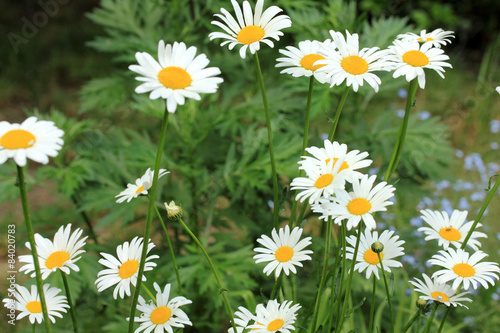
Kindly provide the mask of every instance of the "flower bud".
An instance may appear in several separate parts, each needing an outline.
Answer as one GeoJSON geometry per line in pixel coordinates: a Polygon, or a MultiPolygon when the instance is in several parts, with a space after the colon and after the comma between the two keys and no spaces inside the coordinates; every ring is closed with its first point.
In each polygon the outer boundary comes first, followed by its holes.
{"type": "Polygon", "coordinates": [[[423,309],[427,304],[427,300],[423,299],[424,298],[419,298],[416,302],[416,306],[421,309],[423,309]]]}
{"type": "Polygon", "coordinates": [[[380,242],[376,241],[371,246],[372,251],[376,253],[382,253],[384,249],[384,245],[380,242]]]}
{"type": "Polygon", "coordinates": [[[174,201],[171,201],[169,204],[165,203],[164,202],[167,212],[167,216],[169,220],[177,220],[181,218],[182,216],[182,211],[181,207],[176,205],[174,201]]]}

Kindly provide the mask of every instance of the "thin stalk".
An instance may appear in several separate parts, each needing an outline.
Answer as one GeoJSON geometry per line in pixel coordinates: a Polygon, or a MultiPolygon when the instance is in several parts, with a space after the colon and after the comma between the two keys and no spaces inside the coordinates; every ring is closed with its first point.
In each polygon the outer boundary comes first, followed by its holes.
{"type": "Polygon", "coordinates": [[[296,293],[296,274],[295,276],[294,274],[290,276],[291,289],[292,293],[292,302],[295,303],[297,302],[296,293]]]}
{"type": "Polygon", "coordinates": [[[412,327],[412,326],[416,319],[421,317],[422,310],[419,308],[408,322],[404,327],[402,333],[406,333],[409,328],[412,327]]]}
{"type": "Polygon", "coordinates": [[[302,207],[297,220],[299,226],[302,221],[303,217],[305,213],[306,208],[307,209],[309,198],[307,198],[303,203],[302,207]]]}
{"type": "Polygon", "coordinates": [[[89,233],[91,238],[94,240],[95,244],[99,244],[98,243],[97,237],[93,229],[90,218],[88,216],[85,212],[80,209],[76,195],[72,195],[71,198],[71,199],[82,217],[88,228],[89,233]]]}
{"type": "Polygon", "coordinates": [[[138,274],[137,277],[136,288],[133,296],[129,322],[129,333],[133,333],[134,327],[135,313],[142,283],[142,281],[147,253],[155,204],[156,191],[159,172],[162,156],[168,121],[169,112],[165,109],[162,121],[158,145],[157,149],[153,179],[151,187],[148,191],[150,199],[146,218],[141,257],[138,274]]]}
{"type": "Polygon", "coordinates": [[[392,174],[396,169],[402,151],[407,130],[410,112],[416,93],[418,86],[416,77],[409,84],[407,100],[405,110],[404,118],[399,130],[398,139],[394,147],[392,156],[387,169],[384,179],[384,181],[388,182],[392,174]]]}
{"type": "Polygon", "coordinates": [[[74,308],[74,304],[71,296],[69,286],[66,275],[62,270],[59,270],[61,274],[67,298],[68,303],[70,307],[70,312],[72,320],[74,332],[78,333],[78,327],[76,313],[74,308]]]}
{"type": "Polygon", "coordinates": [[[420,331],[422,320],[422,311],[421,308],[418,314],[418,320],[417,333],[420,333],[420,331]]]}
{"type": "Polygon", "coordinates": [[[279,290],[280,292],[283,276],[283,275],[281,272],[279,276],[275,279],[275,283],[273,289],[271,293],[271,297],[270,298],[271,300],[275,299],[277,294],[279,294],[279,290]]]}
{"type": "Polygon", "coordinates": [[[341,325],[341,311],[342,307],[341,302],[342,297],[343,283],[344,283],[347,264],[346,259],[346,247],[347,249],[346,241],[347,233],[346,224],[345,221],[342,225],[341,231],[342,237],[342,265],[341,270],[342,268],[337,302],[337,317],[335,331],[336,333],[337,331],[341,325]]]}
{"type": "Polygon", "coordinates": [[[431,324],[434,318],[437,308],[439,304],[439,302],[436,302],[433,310],[430,317],[427,322],[424,328],[424,333],[428,333],[430,329],[431,324]]]}
{"type": "Polygon", "coordinates": [[[338,300],[338,296],[341,292],[341,282],[340,284],[337,295],[335,295],[335,282],[337,274],[338,265],[340,264],[341,255],[342,251],[342,244],[343,230],[342,227],[339,231],[338,238],[335,245],[337,252],[335,262],[332,271],[332,277],[331,298],[330,296],[331,302],[328,324],[326,332],[331,332],[331,328],[335,311],[335,306],[338,300]],[[334,297],[337,296],[337,298],[334,297]]]}
{"type": "Polygon", "coordinates": [[[373,332],[373,322],[375,306],[375,303],[377,280],[375,275],[373,275],[373,279],[372,296],[372,300],[370,310],[370,315],[369,328],[368,332],[371,333],[373,332]]]}
{"type": "Polygon", "coordinates": [[[170,254],[171,254],[172,262],[176,276],[178,287],[179,296],[180,295],[182,295],[182,289],[179,271],[176,261],[176,260],[173,247],[165,224],[158,209],[156,205],[154,207],[156,211],[158,217],[160,221],[166,237],[169,248],[170,254]]]}
{"type": "Polygon", "coordinates": [[[345,103],[345,101],[350,90],[350,86],[346,86],[346,87],[342,96],[339,104],[335,113],[331,128],[329,134],[329,140],[332,141],[338,124],[343,107],[345,103]]]}
{"type": "Polygon", "coordinates": [[[36,329],[36,324],[32,324],[32,333],[35,333],[36,329]]]}
{"type": "Polygon", "coordinates": [[[389,287],[383,265],[382,259],[379,252],[377,252],[378,259],[380,264],[386,292],[388,303],[390,319],[391,327],[391,332],[394,333],[394,323],[392,305],[389,287]]]}
{"type": "Polygon", "coordinates": [[[451,306],[448,306],[448,307],[444,315],[444,316],[441,321],[438,331],[438,333],[442,333],[441,332],[444,326],[444,324],[448,315],[451,310],[451,306]]]}
{"type": "Polygon", "coordinates": [[[148,295],[153,301],[155,303],[156,303],[156,299],[152,293],[147,287],[148,286],[144,285],[142,287],[148,295]]]}
{"type": "Polygon", "coordinates": [[[52,331],[48,314],[42,281],[41,277],[39,261],[36,246],[31,218],[29,211],[26,188],[25,184],[24,171],[22,167],[15,165],[17,166],[20,194],[25,222],[34,263],[36,276],[36,281],[38,293],[40,297],[40,301],[44,320],[43,320],[45,328],[47,333],[51,333],[52,331]]]}
{"type": "Polygon", "coordinates": [[[278,184],[277,175],[274,152],[273,137],[270,114],[267,98],[265,86],[259,59],[257,51],[254,56],[257,75],[261,90],[262,99],[263,101],[267,127],[269,150],[272,173],[273,191],[273,214],[274,228],[278,229],[279,225],[279,209],[278,188],[278,184]]]}
{"type": "Polygon", "coordinates": [[[226,294],[228,290],[223,287],[220,279],[213,263],[205,249],[201,243],[198,239],[184,222],[181,217],[178,220],[194,241],[203,253],[213,273],[219,287],[220,293],[222,294],[227,311],[230,317],[232,326],[235,333],[237,333],[237,331],[234,320],[233,313],[226,294]]]}

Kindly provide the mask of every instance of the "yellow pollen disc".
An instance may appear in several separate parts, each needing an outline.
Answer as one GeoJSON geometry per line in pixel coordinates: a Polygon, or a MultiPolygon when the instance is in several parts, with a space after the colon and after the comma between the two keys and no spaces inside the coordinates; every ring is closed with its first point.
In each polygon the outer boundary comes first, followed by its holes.
{"type": "Polygon", "coordinates": [[[341,67],[348,73],[354,75],[359,75],[367,72],[368,70],[368,63],[362,58],[358,56],[352,55],[354,56],[349,56],[343,59],[341,63],[341,67]]]}
{"type": "Polygon", "coordinates": [[[462,277],[470,277],[475,275],[475,269],[470,265],[465,263],[461,263],[459,264],[458,264],[453,267],[453,271],[458,275],[462,277]]]}
{"type": "MultiPolygon", "coordinates": [[[[339,172],[343,171],[344,170],[349,168],[349,164],[344,161],[338,171],[339,172]]],[[[338,160],[338,158],[334,158],[334,161],[332,165],[332,170],[338,160]]],[[[330,158],[329,158],[325,160],[325,162],[327,165],[330,161],[330,158]]]]}
{"type": "Polygon", "coordinates": [[[166,87],[174,90],[177,89],[183,89],[189,86],[192,81],[191,77],[187,71],[179,67],[174,66],[170,66],[163,69],[158,73],[158,80],[166,87]]]}
{"type": "Polygon", "coordinates": [[[141,185],[136,191],[135,193],[137,194],[140,193],[145,190],[143,185],[141,185]]]}
{"type": "Polygon", "coordinates": [[[265,34],[264,30],[260,27],[253,25],[249,25],[240,30],[240,31],[237,36],[237,40],[241,43],[247,45],[248,45],[261,40],[264,36],[265,34]]]}
{"type": "MultiPolygon", "coordinates": [[[[365,252],[364,256],[364,260],[368,263],[372,265],[375,265],[379,263],[380,262],[377,254],[373,250],[369,249],[365,252]]],[[[380,253],[380,258],[383,259],[383,253],[380,253]]]]}
{"type": "Polygon", "coordinates": [[[416,50],[411,50],[404,53],[402,58],[404,62],[414,67],[421,67],[426,65],[429,63],[429,59],[423,52],[416,50]]]}
{"type": "Polygon", "coordinates": [[[26,306],[27,310],[32,313],[41,313],[42,311],[42,309],[41,302],[37,301],[31,301],[33,302],[29,302],[26,306]]]}
{"type": "Polygon", "coordinates": [[[460,232],[456,229],[451,227],[445,227],[447,228],[443,228],[439,231],[439,235],[443,238],[449,241],[459,241],[461,237],[461,236],[460,232]]]}
{"type": "Polygon", "coordinates": [[[287,246],[283,246],[278,249],[275,254],[276,259],[280,262],[287,262],[292,258],[294,253],[293,249],[287,246]]]}
{"type": "Polygon", "coordinates": [[[70,259],[70,255],[67,252],[63,251],[57,251],[53,253],[46,259],[46,266],[48,269],[52,269],[55,267],[62,267],[65,262],[70,259]]]}
{"type": "Polygon", "coordinates": [[[119,267],[119,271],[118,273],[120,277],[120,278],[125,279],[129,278],[134,275],[137,271],[139,266],[139,263],[135,260],[128,260],[119,267]]]}
{"type": "Polygon", "coordinates": [[[449,297],[445,294],[441,292],[437,291],[433,292],[432,291],[431,295],[433,298],[441,302],[447,302],[449,301],[449,297]],[[440,299],[437,298],[440,297],[440,299]]]}
{"type": "Polygon", "coordinates": [[[0,139],[0,145],[7,149],[25,149],[33,146],[36,140],[35,136],[31,132],[21,129],[17,129],[15,130],[11,130],[4,134],[0,139]]]}
{"type": "Polygon", "coordinates": [[[348,211],[352,214],[355,215],[362,215],[366,213],[371,209],[371,205],[369,201],[363,198],[358,198],[351,200],[347,206],[348,211]]]}
{"type": "Polygon", "coordinates": [[[428,37],[424,38],[420,37],[416,39],[419,41],[428,42],[428,41],[432,41],[435,39],[431,37],[428,37]]]}
{"type": "Polygon", "coordinates": [[[300,64],[304,69],[314,71],[326,65],[322,64],[318,65],[313,65],[314,63],[319,60],[323,60],[326,58],[321,55],[313,54],[308,54],[301,59],[300,64]]]}
{"type": "Polygon", "coordinates": [[[267,329],[272,332],[273,332],[279,329],[284,325],[284,321],[281,319],[276,319],[274,320],[268,324],[267,329]]]}
{"type": "Polygon", "coordinates": [[[315,185],[315,187],[319,188],[323,188],[331,184],[333,180],[334,176],[330,174],[326,174],[321,176],[316,180],[315,185]]]}
{"type": "Polygon", "coordinates": [[[152,311],[150,318],[153,324],[158,325],[162,324],[166,322],[170,319],[171,315],[171,311],[168,307],[162,306],[161,306],[152,311]]]}

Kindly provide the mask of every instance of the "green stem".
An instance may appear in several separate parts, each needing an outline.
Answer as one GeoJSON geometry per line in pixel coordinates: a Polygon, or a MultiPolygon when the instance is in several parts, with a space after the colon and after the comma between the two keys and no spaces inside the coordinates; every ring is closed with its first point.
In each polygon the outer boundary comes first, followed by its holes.
{"type": "Polygon", "coordinates": [[[35,333],[36,329],[36,324],[34,324],[36,323],[32,324],[32,333],[35,333]]]}
{"type": "Polygon", "coordinates": [[[341,243],[343,244],[342,240],[343,236],[343,228],[340,228],[338,238],[335,245],[336,251],[337,251],[334,265],[332,271],[332,281],[331,294],[330,298],[331,300],[331,304],[329,312],[329,317],[328,324],[326,332],[331,332],[331,328],[334,316],[335,310],[335,306],[337,303],[341,290],[342,283],[339,284],[339,289],[337,289],[338,293],[335,295],[335,283],[337,275],[337,270],[340,263],[341,257],[342,247],[341,243]]]}
{"type": "Polygon", "coordinates": [[[26,226],[34,264],[36,276],[37,291],[40,297],[40,301],[44,320],[44,325],[47,333],[51,333],[52,331],[48,314],[40,270],[40,266],[36,246],[31,218],[29,211],[26,188],[25,183],[24,172],[23,167],[17,166],[20,194],[25,222],[26,226]]]}
{"type": "Polygon", "coordinates": [[[422,309],[418,309],[420,310],[418,314],[418,320],[417,333],[420,333],[420,331],[422,320],[422,309]]]}
{"type": "Polygon", "coordinates": [[[345,103],[345,101],[350,90],[350,86],[346,86],[346,87],[342,96],[339,104],[335,113],[331,128],[329,134],[329,140],[332,141],[338,124],[343,107],[345,103]]]}
{"type": "Polygon", "coordinates": [[[421,317],[421,312],[423,311],[419,308],[408,322],[404,327],[402,333],[406,333],[408,329],[412,326],[416,319],[421,317]]]}
{"type": "Polygon", "coordinates": [[[427,322],[424,328],[424,333],[428,333],[430,329],[431,324],[434,318],[437,308],[439,304],[439,302],[435,302],[435,305],[430,317],[427,322]]]}
{"type": "Polygon", "coordinates": [[[390,293],[389,286],[387,282],[386,274],[384,269],[382,260],[381,256],[379,252],[377,252],[378,259],[381,267],[381,271],[383,278],[387,297],[389,310],[390,319],[391,327],[391,332],[394,333],[394,323],[392,305],[390,293]]]}
{"type": "Polygon", "coordinates": [[[442,333],[441,332],[444,326],[444,324],[448,315],[451,310],[451,306],[448,306],[448,307],[444,315],[444,317],[443,317],[438,330],[438,333],[442,333]]]}
{"type": "Polygon", "coordinates": [[[156,205],[154,207],[156,211],[158,217],[160,221],[166,237],[169,248],[170,254],[171,254],[172,262],[176,276],[178,287],[179,296],[180,295],[182,295],[182,289],[179,271],[176,261],[176,260],[173,248],[170,237],[167,230],[166,226],[156,205]]]}
{"type": "Polygon", "coordinates": [[[133,296],[129,322],[129,333],[133,333],[134,329],[135,313],[140,292],[146,259],[153,216],[154,212],[156,192],[158,177],[162,156],[168,121],[169,112],[165,109],[162,121],[156,156],[155,165],[152,184],[151,187],[148,191],[150,199],[146,218],[142,249],[141,260],[137,277],[136,288],[133,296]]]}
{"type": "Polygon", "coordinates": [[[156,299],[149,289],[148,289],[146,285],[144,284],[142,287],[148,295],[153,301],[156,305],[156,299]]]}
{"type": "Polygon", "coordinates": [[[302,221],[304,215],[308,205],[309,198],[307,198],[302,204],[301,210],[297,219],[298,226],[299,225],[300,225],[302,221]]]}
{"type": "Polygon", "coordinates": [[[280,273],[279,277],[276,278],[275,282],[271,295],[270,299],[272,300],[275,299],[277,294],[279,294],[279,290],[280,292],[283,276],[284,275],[280,273]]]}
{"type": "Polygon", "coordinates": [[[372,296],[372,300],[370,310],[370,315],[369,328],[368,332],[371,333],[373,332],[373,321],[374,315],[375,303],[377,280],[375,275],[374,274],[373,279],[372,296]]]}
{"type": "Polygon", "coordinates": [[[345,221],[342,225],[340,234],[342,234],[342,258],[341,275],[338,294],[337,299],[337,318],[336,322],[335,333],[341,325],[341,312],[342,306],[341,301],[342,297],[343,283],[344,283],[347,264],[346,260],[347,246],[346,241],[347,233],[346,224],[345,221]]]}
{"type": "Polygon", "coordinates": [[[232,310],[227,297],[226,293],[228,290],[223,287],[220,279],[213,263],[205,249],[201,243],[198,239],[184,222],[181,217],[178,220],[194,241],[203,253],[211,269],[219,287],[220,293],[222,294],[227,311],[230,317],[232,326],[235,333],[237,333],[236,325],[235,324],[232,310]]]}
{"type": "Polygon", "coordinates": [[[416,77],[409,84],[407,100],[405,110],[404,118],[399,130],[398,139],[394,147],[392,156],[387,169],[384,179],[384,181],[388,182],[393,172],[395,171],[401,155],[402,151],[407,130],[410,112],[416,93],[418,86],[416,77]]]}
{"type": "Polygon", "coordinates": [[[61,274],[68,302],[68,303],[70,307],[70,312],[72,320],[74,332],[78,333],[78,327],[75,309],[74,310],[74,305],[70,292],[69,286],[66,275],[63,271],[59,270],[61,274]]]}
{"type": "Polygon", "coordinates": [[[264,106],[265,115],[267,128],[269,149],[270,159],[272,172],[273,192],[273,214],[274,228],[279,229],[279,209],[278,188],[278,184],[277,175],[274,152],[273,137],[270,114],[267,98],[265,86],[259,59],[257,51],[254,55],[256,68],[258,79],[260,85],[262,98],[264,106]]]}

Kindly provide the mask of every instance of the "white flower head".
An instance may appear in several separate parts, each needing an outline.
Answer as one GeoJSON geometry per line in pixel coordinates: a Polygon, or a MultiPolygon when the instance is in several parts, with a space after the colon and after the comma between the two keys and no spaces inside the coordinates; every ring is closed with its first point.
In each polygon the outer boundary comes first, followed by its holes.
{"type": "Polygon", "coordinates": [[[500,86],[496,87],[496,90],[499,95],[500,93],[500,86]]]}
{"type": "Polygon", "coordinates": [[[398,35],[396,39],[400,39],[404,41],[416,41],[422,43],[430,43],[434,47],[440,48],[440,47],[445,45],[451,43],[450,38],[454,38],[453,31],[445,31],[439,27],[428,34],[426,30],[421,30],[420,35],[410,32],[403,34],[398,35]]]}
{"type": "Polygon", "coordinates": [[[251,330],[251,332],[260,333],[269,333],[274,332],[289,333],[293,330],[295,330],[294,324],[297,316],[296,312],[302,307],[298,304],[291,306],[292,302],[290,301],[286,301],[280,304],[275,300],[270,300],[266,306],[257,307],[257,312],[255,318],[255,324],[248,326],[251,330]]]}
{"type": "MultiPolygon", "coordinates": [[[[117,203],[121,203],[125,201],[129,202],[141,194],[144,195],[148,194],[148,191],[153,182],[154,172],[155,171],[148,168],[143,176],[142,176],[136,180],[135,184],[127,184],[127,188],[114,197],[119,199],[116,200],[117,203]]],[[[159,169],[158,179],[165,175],[170,173],[170,171],[166,171],[166,169],[159,169]]]]}
{"type": "Polygon", "coordinates": [[[279,73],[291,74],[294,77],[299,77],[303,76],[310,77],[312,76],[321,83],[326,83],[326,73],[317,70],[325,65],[315,65],[315,62],[319,60],[325,59],[325,57],[319,53],[320,48],[322,47],[321,42],[314,40],[313,41],[307,40],[298,43],[298,48],[291,46],[287,46],[286,49],[281,49],[278,51],[286,57],[277,58],[277,63],[276,67],[287,67],[279,73]]]}
{"type": "Polygon", "coordinates": [[[456,295],[457,291],[447,284],[437,282],[436,279],[432,279],[425,274],[422,274],[424,281],[423,281],[415,277],[415,281],[409,281],[412,285],[416,287],[414,290],[423,294],[420,298],[427,300],[437,301],[443,303],[448,306],[453,305],[451,306],[457,307],[459,305],[468,308],[468,307],[460,303],[464,301],[472,302],[472,300],[463,296],[469,294],[469,292],[464,292],[456,295]]]}

